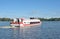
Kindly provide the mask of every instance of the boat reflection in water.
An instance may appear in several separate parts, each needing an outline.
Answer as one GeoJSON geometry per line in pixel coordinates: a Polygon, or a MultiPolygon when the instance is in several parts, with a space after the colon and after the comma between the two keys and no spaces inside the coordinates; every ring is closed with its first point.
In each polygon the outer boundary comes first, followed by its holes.
{"type": "Polygon", "coordinates": [[[12,39],[19,39],[20,35],[20,28],[12,28],[12,39]]]}
{"type": "Polygon", "coordinates": [[[13,33],[12,36],[13,34],[13,39],[35,39],[39,37],[39,34],[37,33],[40,33],[40,30],[37,30],[41,28],[37,28],[40,26],[31,26],[33,27],[29,26],[25,26],[27,27],[23,27],[11,28],[13,29],[13,33]]]}

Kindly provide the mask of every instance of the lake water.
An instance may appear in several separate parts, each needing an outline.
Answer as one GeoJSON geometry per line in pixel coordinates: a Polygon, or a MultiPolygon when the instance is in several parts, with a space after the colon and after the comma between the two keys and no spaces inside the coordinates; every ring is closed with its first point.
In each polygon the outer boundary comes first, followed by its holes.
{"type": "MultiPolygon", "coordinates": [[[[20,28],[22,27],[12,28],[0,28],[0,39],[60,39],[60,21],[43,21],[41,25],[37,26],[29,27],[20,28]]],[[[11,24],[8,22],[1,22],[0,20],[0,27],[3,26],[7,26],[11,24]]]]}

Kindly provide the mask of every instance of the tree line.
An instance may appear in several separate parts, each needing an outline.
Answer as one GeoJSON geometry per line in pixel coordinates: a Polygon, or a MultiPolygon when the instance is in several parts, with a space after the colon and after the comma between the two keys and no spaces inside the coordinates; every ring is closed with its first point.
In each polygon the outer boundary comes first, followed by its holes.
{"type": "MultiPolygon", "coordinates": [[[[50,19],[44,18],[37,18],[40,19],[42,21],[60,21],[60,18],[48,18],[50,19]]],[[[14,19],[8,18],[0,18],[0,21],[10,21],[14,19]]],[[[29,18],[32,19],[36,19],[34,18],[29,18]]]]}
{"type": "Polygon", "coordinates": [[[60,18],[47,18],[49,19],[45,18],[37,18],[40,19],[42,21],[60,21],[60,18]]]}
{"type": "Polygon", "coordinates": [[[7,18],[0,18],[0,21],[11,21],[13,19],[7,18]]]}

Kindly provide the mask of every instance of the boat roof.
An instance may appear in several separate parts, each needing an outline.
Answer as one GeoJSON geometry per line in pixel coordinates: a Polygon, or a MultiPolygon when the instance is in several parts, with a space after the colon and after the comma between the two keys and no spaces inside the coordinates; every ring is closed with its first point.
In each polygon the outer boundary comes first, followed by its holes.
{"type": "Polygon", "coordinates": [[[27,19],[23,20],[23,22],[36,22],[41,20],[38,19],[27,19]]]}

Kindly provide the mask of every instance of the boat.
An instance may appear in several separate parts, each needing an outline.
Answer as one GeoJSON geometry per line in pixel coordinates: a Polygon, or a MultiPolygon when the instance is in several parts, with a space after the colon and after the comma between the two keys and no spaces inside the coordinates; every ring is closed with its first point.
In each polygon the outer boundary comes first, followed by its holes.
{"type": "Polygon", "coordinates": [[[10,22],[11,27],[12,25],[13,27],[17,26],[15,27],[20,26],[31,26],[40,25],[41,23],[42,22],[38,19],[30,19],[32,18],[28,19],[20,18],[16,18],[14,19],[10,22]]]}

